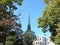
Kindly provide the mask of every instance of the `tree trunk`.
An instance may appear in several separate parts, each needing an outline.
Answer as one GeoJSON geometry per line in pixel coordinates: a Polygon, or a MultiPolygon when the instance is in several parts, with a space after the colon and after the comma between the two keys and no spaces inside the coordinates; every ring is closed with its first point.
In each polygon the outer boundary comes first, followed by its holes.
{"type": "Polygon", "coordinates": [[[6,35],[4,35],[3,44],[4,45],[6,44],[6,35]]]}

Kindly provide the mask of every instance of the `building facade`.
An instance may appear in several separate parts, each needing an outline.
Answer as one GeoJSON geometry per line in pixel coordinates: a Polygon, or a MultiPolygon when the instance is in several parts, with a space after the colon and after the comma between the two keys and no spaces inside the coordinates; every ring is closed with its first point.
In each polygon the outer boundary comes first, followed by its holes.
{"type": "Polygon", "coordinates": [[[33,41],[33,45],[55,45],[51,40],[50,38],[46,38],[42,36],[37,36],[35,40],[33,41]]]}

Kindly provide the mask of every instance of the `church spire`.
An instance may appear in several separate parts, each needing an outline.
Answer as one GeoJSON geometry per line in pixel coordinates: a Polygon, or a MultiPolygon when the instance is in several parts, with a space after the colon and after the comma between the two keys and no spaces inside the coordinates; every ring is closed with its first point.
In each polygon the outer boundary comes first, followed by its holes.
{"type": "Polygon", "coordinates": [[[27,30],[31,30],[30,18],[30,14],[29,13],[28,24],[27,30]]]}

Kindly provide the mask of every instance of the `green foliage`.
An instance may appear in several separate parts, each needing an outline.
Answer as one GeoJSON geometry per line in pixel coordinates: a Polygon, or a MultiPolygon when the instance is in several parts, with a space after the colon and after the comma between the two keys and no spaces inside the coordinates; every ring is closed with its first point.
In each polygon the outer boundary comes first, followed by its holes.
{"type": "Polygon", "coordinates": [[[43,15],[42,15],[43,16],[38,19],[38,27],[42,27],[43,29],[47,30],[47,27],[49,27],[49,31],[51,32],[52,35],[52,39],[53,39],[56,45],[59,45],[60,44],[60,41],[59,40],[60,40],[59,36],[60,36],[60,0],[57,1],[57,0],[45,0],[45,2],[47,2],[47,4],[43,13],[43,15]],[[49,3],[48,3],[49,2],[49,3]],[[58,43],[57,42],[58,42],[58,43]],[[56,43],[57,43],[57,44],[56,43]]]}
{"type": "Polygon", "coordinates": [[[8,36],[6,40],[7,40],[7,41],[6,45],[14,45],[14,42],[16,38],[15,36],[8,36]]]}
{"type": "Polygon", "coordinates": [[[27,30],[24,35],[23,37],[24,41],[25,39],[26,45],[32,45],[34,38],[35,40],[35,35],[33,31],[29,30],[27,30]]]}
{"type": "MultiPolygon", "coordinates": [[[[3,41],[4,39],[3,44],[4,45],[5,45],[6,41],[7,35],[9,35],[9,31],[14,28],[15,30],[15,26],[19,26],[20,25],[16,22],[17,18],[17,15],[14,15],[14,12],[12,12],[18,8],[13,4],[15,3],[21,6],[22,5],[22,1],[24,0],[0,0],[0,36],[3,36],[3,41]]],[[[21,26],[20,29],[21,31],[21,26]]],[[[13,43],[12,41],[11,44],[13,43]]],[[[12,39],[14,39],[13,37],[12,39]]],[[[14,33],[14,35],[15,35],[15,34],[14,33]]],[[[10,45],[10,44],[9,43],[9,45],[10,45]]]]}
{"type": "Polygon", "coordinates": [[[44,0],[45,3],[48,4],[48,0],[44,0]]]}
{"type": "Polygon", "coordinates": [[[10,4],[14,2],[20,5],[21,5],[23,0],[0,0],[0,5],[5,4],[10,4]]]}

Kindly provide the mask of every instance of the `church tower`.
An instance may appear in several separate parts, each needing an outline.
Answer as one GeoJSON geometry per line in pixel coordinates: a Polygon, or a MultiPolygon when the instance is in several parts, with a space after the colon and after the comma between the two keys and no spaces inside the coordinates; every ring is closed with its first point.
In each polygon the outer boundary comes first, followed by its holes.
{"type": "Polygon", "coordinates": [[[30,18],[30,14],[28,18],[28,23],[26,32],[24,34],[24,39],[26,43],[26,45],[32,45],[33,43],[33,41],[35,38],[36,37],[35,34],[31,29],[30,18]]]}
{"type": "Polygon", "coordinates": [[[28,20],[28,25],[27,30],[31,30],[30,18],[30,14],[28,20]]]}

